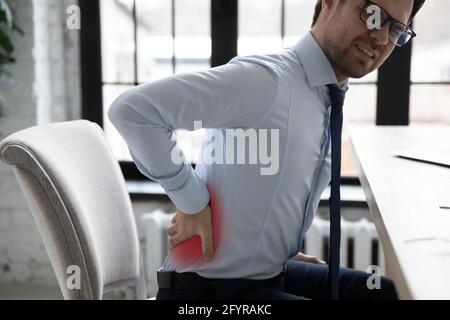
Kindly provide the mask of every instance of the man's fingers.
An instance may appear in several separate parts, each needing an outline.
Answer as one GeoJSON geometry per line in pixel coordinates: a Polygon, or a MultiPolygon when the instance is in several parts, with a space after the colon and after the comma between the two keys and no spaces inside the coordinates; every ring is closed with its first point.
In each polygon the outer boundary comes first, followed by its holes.
{"type": "Polygon", "coordinates": [[[317,257],[318,262],[316,263],[321,264],[325,265],[326,263],[326,262],[318,258],[317,257]]]}
{"type": "Polygon", "coordinates": [[[325,264],[327,263],[317,257],[311,257],[310,262],[316,264],[325,264]]]}
{"type": "Polygon", "coordinates": [[[172,236],[176,234],[177,232],[177,230],[176,225],[171,225],[167,230],[167,235],[172,236]]]}
{"type": "Polygon", "coordinates": [[[175,235],[169,238],[169,248],[171,249],[177,245],[187,239],[182,235],[183,234],[177,233],[175,235]]]}
{"type": "Polygon", "coordinates": [[[200,234],[202,246],[202,250],[203,256],[206,260],[210,261],[213,259],[214,255],[214,250],[212,232],[211,228],[209,228],[209,229],[200,234]]]}
{"type": "Polygon", "coordinates": [[[296,260],[297,260],[309,263],[320,264],[326,264],[326,262],[315,256],[307,255],[306,255],[302,253],[298,253],[294,258],[296,260]]]}
{"type": "Polygon", "coordinates": [[[310,262],[317,264],[326,264],[326,262],[315,256],[307,256],[310,258],[310,262]]]}

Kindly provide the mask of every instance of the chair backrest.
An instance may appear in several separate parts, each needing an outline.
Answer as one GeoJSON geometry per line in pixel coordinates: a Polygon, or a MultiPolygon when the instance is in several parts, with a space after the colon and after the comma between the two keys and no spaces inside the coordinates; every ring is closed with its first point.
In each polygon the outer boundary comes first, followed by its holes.
{"type": "Polygon", "coordinates": [[[84,120],[78,120],[37,126],[22,130],[10,135],[0,143],[0,158],[6,163],[12,166],[41,236],[63,295],[64,299],[102,299],[103,294],[116,288],[125,287],[134,288],[137,300],[146,298],[145,282],[136,225],[129,196],[126,190],[123,175],[110,147],[105,138],[102,130],[97,124],[84,120]]]}

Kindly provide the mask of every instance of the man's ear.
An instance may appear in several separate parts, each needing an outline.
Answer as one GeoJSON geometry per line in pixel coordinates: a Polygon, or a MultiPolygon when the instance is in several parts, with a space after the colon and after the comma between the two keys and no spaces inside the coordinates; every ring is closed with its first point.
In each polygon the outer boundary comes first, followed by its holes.
{"type": "Polygon", "coordinates": [[[325,18],[328,18],[331,14],[336,8],[339,2],[344,0],[322,0],[322,10],[321,10],[325,18]]]}

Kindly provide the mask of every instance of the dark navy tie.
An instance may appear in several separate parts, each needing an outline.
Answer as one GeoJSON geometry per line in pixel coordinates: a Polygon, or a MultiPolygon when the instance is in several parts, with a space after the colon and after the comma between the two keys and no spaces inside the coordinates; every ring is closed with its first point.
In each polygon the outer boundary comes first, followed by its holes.
{"type": "Polygon", "coordinates": [[[343,118],[343,113],[342,109],[345,96],[345,91],[341,89],[336,85],[328,85],[330,100],[331,98],[331,146],[332,158],[331,181],[330,210],[330,214],[329,263],[328,281],[331,299],[335,300],[339,299],[339,279],[340,257],[341,217],[340,208],[340,201],[341,146],[341,141],[343,118]]]}

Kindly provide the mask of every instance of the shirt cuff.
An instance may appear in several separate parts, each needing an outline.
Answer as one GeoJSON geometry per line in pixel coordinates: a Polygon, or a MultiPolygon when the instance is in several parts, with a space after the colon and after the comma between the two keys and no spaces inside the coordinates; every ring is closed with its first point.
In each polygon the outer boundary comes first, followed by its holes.
{"type": "Polygon", "coordinates": [[[151,173],[135,156],[130,149],[131,158],[132,157],[136,166],[142,174],[153,180],[158,182],[166,192],[168,196],[178,209],[187,214],[193,214],[198,213],[204,209],[208,204],[210,200],[210,195],[205,183],[200,179],[190,164],[184,163],[180,170],[174,175],[162,177],[154,177],[151,173]]]}
{"type": "Polygon", "coordinates": [[[175,176],[170,178],[171,182],[161,178],[160,183],[165,190],[168,196],[178,209],[184,213],[189,214],[193,214],[198,213],[204,209],[208,204],[210,200],[210,195],[205,183],[197,175],[190,164],[185,163],[183,169],[175,176]],[[184,181],[180,187],[173,188],[174,185],[178,185],[177,181],[184,181]]]}

